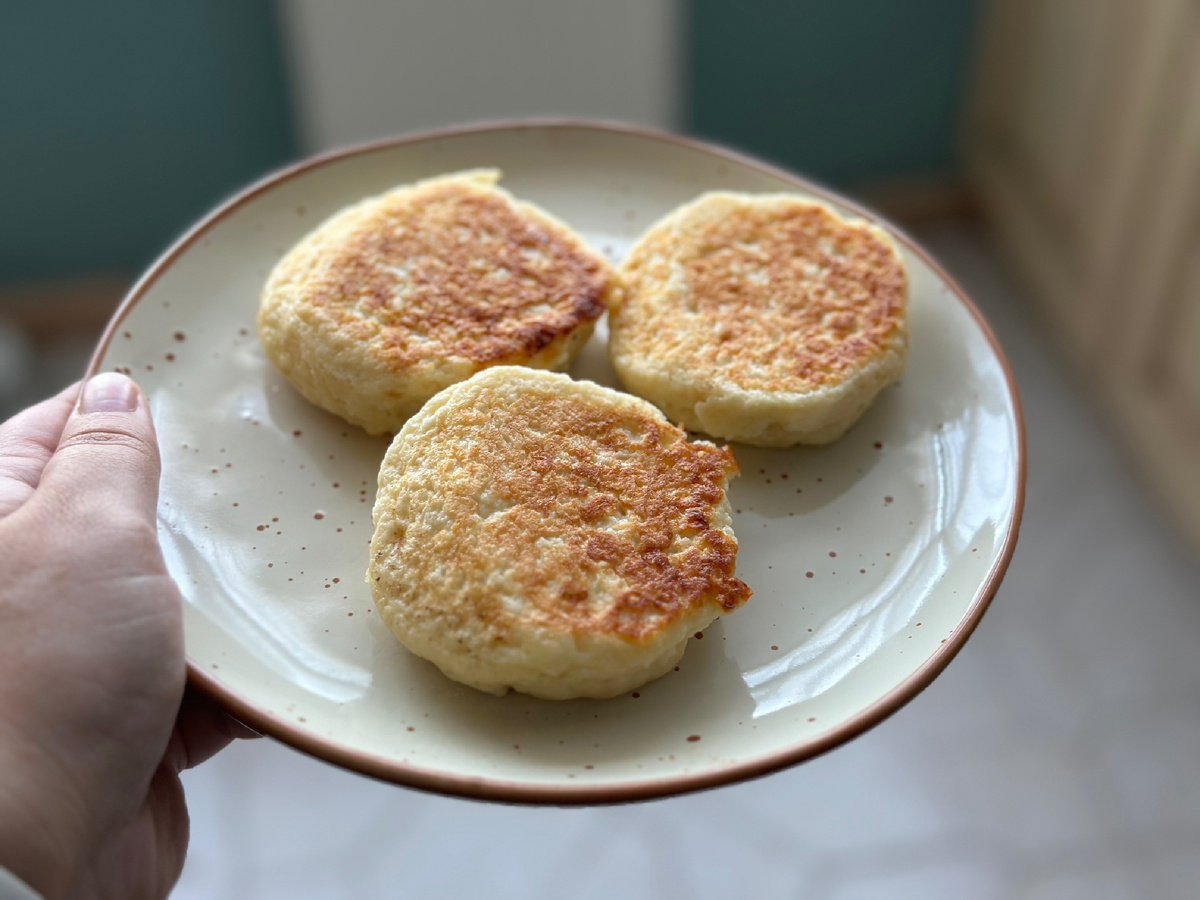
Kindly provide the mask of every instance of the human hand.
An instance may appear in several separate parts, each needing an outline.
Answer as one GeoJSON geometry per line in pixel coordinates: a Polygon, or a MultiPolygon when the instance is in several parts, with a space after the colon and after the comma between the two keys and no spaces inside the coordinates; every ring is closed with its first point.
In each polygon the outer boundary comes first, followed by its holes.
{"type": "Polygon", "coordinates": [[[89,380],[77,408],[78,385],[0,425],[0,741],[0,863],[47,897],[158,898],[167,896],[182,868],[188,840],[188,819],[179,772],[208,758],[237,736],[254,736],[204,697],[186,693],[180,593],[166,571],[155,529],[160,457],[146,398],[131,380],[111,372],[89,380]]]}

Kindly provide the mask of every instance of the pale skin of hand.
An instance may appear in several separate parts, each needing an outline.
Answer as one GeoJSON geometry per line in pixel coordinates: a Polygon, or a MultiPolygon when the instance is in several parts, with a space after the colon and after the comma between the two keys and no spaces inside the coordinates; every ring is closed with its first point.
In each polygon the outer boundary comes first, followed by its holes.
{"type": "Polygon", "coordinates": [[[0,425],[0,739],[0,862],[47,898],[165,898],[182,870],[188,839],[188,817],[178,773],[212,756],[233,738],[255,736],[205,698],[186,691],[180,594],[165,568],[155,529],[160,457],[146,398],[131,380],[111,372],[87,383],[81,403],[76,385],[0,425]]]}

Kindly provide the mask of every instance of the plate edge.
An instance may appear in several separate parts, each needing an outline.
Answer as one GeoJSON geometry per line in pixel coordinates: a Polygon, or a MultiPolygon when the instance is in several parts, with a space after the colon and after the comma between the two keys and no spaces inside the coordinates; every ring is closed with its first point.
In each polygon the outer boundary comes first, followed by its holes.
{"type": "Polygon", "coordinates": [[[445,774],[343,747],[257,708],[187,659],[188,682],[254,730],[277,739],[315,757],[371,777],[417,789],[472,799],[536,805],[601,805],[653,799],[713,788],[763,776],[820,755],[849,741],[890,717],[927,687],[955,657],[980,622],[1004,578],[1016,546],[1024,510],[1026,475],[1026,437],[1020,395],[1008,361],[988,322],[954,279],[911,236],[888,220],[831,189],[749,155],[711,143],[629,124],[581,119],[535,118],[484,123],[386,138],[328,151],[276,170],[231,196],[185,232],[146,270],[122,300],[102,334],[85,370],[84,380],[93,376],[124,318],[171,264],[212,226],[251,199],[285,181],[330,162],[413,143],[497,131],[552,129],[572,129],[621,134],[686,147],[772,175],[812,194],[839,203],[865,220],[881,225],[940,278],[972,316],[985,337],[1004,374],[1014,414],[1017,452],[1016,489],[1009,526],[1000,553],[957,627],[923,664],[893,689],[839,726],[789,748],[748,762],[702,772],[653,780],[593,785],[542,785],[445,774]]]}

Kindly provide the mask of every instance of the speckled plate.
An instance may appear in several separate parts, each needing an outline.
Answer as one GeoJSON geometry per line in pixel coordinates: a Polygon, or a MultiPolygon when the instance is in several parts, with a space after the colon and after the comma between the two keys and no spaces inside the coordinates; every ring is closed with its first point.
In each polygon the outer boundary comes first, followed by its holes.
{"type": "MultiPolygon", "coordinates": [[[[653,220],[707,188],[817,195],[850,214],[871,215],[791,175],[716,148],[644,131],[582,123],[528,123],[475,128],[384,142],[321,157],[277,173],[228,202],[187,233],[138,283],[110,324],[92,366],[135,374],[149,396],[162,443],[163,473],[159,526],[168,564],[183,590],[190,680],[256,729],[331,762],[401,784],[465,796],[553,804],[611,802],[684,792],[763,774],[827,751],[883,719],[925,687],[961,648],[995,593],[1014,548],[1024,493],[1023,434],[1016,391],[1000,350],[979,313],[927,255],[898,233],[911,284],[911,353],[906,373],[841,441],[829,448],[779,451],[734,447],[743,472],[730,491],[740,545],[738,573],[756,592],[747,605],[693,640],[678,670],[636,692],[608,701],[545,702],[514,694],[498,699],[456,684],[402,648],[377,618],[364,578],[376,473],[387,444],[306,403],[267,363],[254,331],[259,292],[271,268],[286,250],[325,217],[351,202],[415,179],[469,167],[499,166],[507,188],[562,217],[615,261],[653,220]]],[[[573,368],[572,375],[615,386],[601,327],[573,368]]]]}

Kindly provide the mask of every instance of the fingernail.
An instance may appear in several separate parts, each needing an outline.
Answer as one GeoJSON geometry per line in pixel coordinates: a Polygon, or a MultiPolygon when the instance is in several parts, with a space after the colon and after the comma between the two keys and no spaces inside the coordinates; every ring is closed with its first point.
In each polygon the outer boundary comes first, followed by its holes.
{"type": "Polygon", "coordinates": [[[87,414],[105,412],[132,412],[138,408],[139,392],[133,381],[118,373],[109,372],[99,374],[90,379],[84,387],[80,404],[80,413],[87,414]]]}

